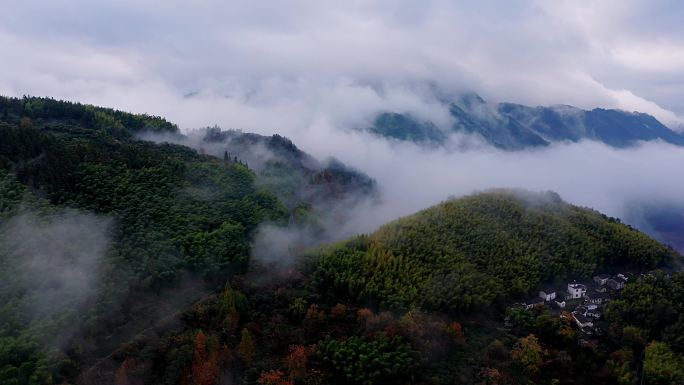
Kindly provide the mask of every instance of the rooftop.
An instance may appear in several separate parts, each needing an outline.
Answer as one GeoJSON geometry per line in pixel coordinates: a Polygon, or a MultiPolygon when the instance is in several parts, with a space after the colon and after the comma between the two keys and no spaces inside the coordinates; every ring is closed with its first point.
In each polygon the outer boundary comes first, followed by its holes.
{"type": "Polygon", "coordinates": [[[574,318],[579,322],[582,324],[583,324],[591,322],[593,323],[593,320],[592,320],[581,314],[577,313],[573,313],[574,318]]]}

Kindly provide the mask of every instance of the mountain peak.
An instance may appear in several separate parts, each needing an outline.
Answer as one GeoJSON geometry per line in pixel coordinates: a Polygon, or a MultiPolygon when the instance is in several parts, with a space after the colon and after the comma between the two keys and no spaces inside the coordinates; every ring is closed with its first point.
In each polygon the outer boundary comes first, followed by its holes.
{"type": "Polygon", "coordinates": [[[484,105],[487,103],[484,99],[477,94],[473,92],[467,92],[459,96],[457,104],[466,108],[466,109],[470,109],[484,105]]]}
{"type": "Polygon", "coordinates": [[[599,108],[585,110],[569,105],[558,105],[533,107],[512,103],[488,103],[475,92],[468,92],[444,102],[454,120],[452,128],[438,137],[429,129],[435,126],[429,121],[418,121],[409,115],[394,114],[392,119],[376,119],[374,127],[369,130],[381,136],[424,143],[424,138],[430,138],[431,142],[444,143],[449,133],[460,132],[481,137],[490,144],[501,149],[512,151],[535,147],[546,146],[554,142],[577,142],[583,140],[593,140],[618,148],[630,147],[642,141],[659,140],[679,146],[684,146],[684,135],[665,126],[654,117],[645,113],[599,108]]]}

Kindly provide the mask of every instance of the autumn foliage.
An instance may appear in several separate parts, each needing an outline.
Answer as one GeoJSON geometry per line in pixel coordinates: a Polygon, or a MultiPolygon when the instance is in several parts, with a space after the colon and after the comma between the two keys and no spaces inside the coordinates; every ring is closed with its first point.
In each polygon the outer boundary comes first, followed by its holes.
{"type": "Polygon", "coordinates": [[[322,321],[325,319],[325,315],[324,311],[320,310],[318,305],[316,304],[311,304],[307,311],[305,318],[307,320],[322,321]]]}
{"type": "Polygon", "coordinates": [[[463,331],[462,326],[459,322],[454,321],[450,324],[448,328],[450,333],[453,335],[455,343],[458,345],[465,345],[466,341],[466,337],[463,331]]]}
{"type": "Polygon", "coordinates": [[[207,353],[207,336],[200,330],[196,336],[194,344],[194,357],[192,367],[192,373],[193,383],[196,385],[212,385],[217,382],[219,375],[219,358],[217,352],[207,353]]]}
{"type": "Polygon", "coordinates": [[[331,310],[331,316],[336,319],[341,319],[345,317],[347,312],[348,308],[345,304],[337,303],[331,310]]]}
{"type": "Polygon", "coordinates": [[[543,360],[544,352],[542,346],[540,345],[536,336],[531,334],[526,337],[520,338],[515,347],[511,352],[511,355],[514,360],[520,364],[527,374],[534,375],[539,372],[539,367],[543,360]]]}
{"type": "Polygon", "coordinates": [[[310,351],[305,347],[301,345],[294,345],[290,347],[290,351],[286,359],[287,366],[289,370],[289,379],[295,380],[303,378],[306,374],[306,369],[310,351]]]}
{"type": "Polygon", "coordinates": [[[365,321],[373,315],[373,313],[370,309],[366,308],[362,308],[357,311],[357,321],[359,322],[363,322],[365,321]]]}
{"type": "Polygon", "coordinates": [[[294,385],[293,381],[285,379],[285,375],[282,371],[276,370],[270,370],[272,371],[262,372],[257,382],[260,385],[294,385]]]}

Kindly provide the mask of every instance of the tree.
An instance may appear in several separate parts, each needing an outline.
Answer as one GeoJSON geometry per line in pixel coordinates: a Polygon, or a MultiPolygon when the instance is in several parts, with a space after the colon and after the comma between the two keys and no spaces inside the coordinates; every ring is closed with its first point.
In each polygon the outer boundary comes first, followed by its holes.
{"type": "Polygon", "coordinates": [[[503,383],[504,377],[502,373],[498,369],[494,368],[485,368],[479,374],[483,381],[478,385],[499,385],[503,383]]]}
{"type": "Polygon", "coordinates": [[[307,364],[308,360],[308,349],[301,345],[294,345],[290,347],[290,351],[288,355],[286,360],[289,371],[289,378],[293,380],[298,380],[302,378],[306,375],[307,364]]]}
{"type": "Polygon", "coordinates": [[[331,316],[336,319],[342,319],[346,316],[347,310],[348,309],[346,305],[339,303],[337,303],[331,310],[331,316]]]}
{"type": "Polygon", "coordinates": [[[237,328],[239,324],[240,316],[239,312],[237,310],[235,298],[235,293],[231,287],[229,282],[227,282],[224,289],[219,301],[219,309],[220,315],[224,320],[228,332],[232,334],[237,328]]]}
{"type": "Polygon", "coordinates": [[[218,356],[217,352],[212,352],[210,355],[207,351],[207,338],[203,331],[200,330],[195,337],[194,346],[194,357],[192,367],[192,377],[195,385],[214,385],[218,379],[219,373],[218,360],[218,356]]]}
{"type": "Polygon", "coordinates": [[[250,366],[255,356],[255,344],[251,333],[247,328],[243,328],[241,332],[241,339],[239,344],[237,348],[238,355],[242,361],[246,366],[250,366]]]}
{"type": "Polygon", "coordinates": [[[650,385],[663,385],[681,383],[684,379],[684,357],[673,352],[668,345],[662,342],[657,342],[653,341],[645,348],[644,373],[646,383],[650,385]]]}
{"type": "Polygon", "coordinates": [[[330,366],[337,374],[345,378],[345,383],[366,385],[379,384],[398,384],[410,382],[413,371],[417,365],[415,357],[410,345],[400,337],[388,338],[380,332],[373,341],[354,336],[344,340],[333,339],[329,338],[318,343],[316,349],[317,354],[322,358],[323,362],[330,366]]]}
{"type": "Polygon", "coordinates": [[[453,336],[454,340],[457,345],[465,345],[466,343],[466,337],[463,331],[462,326],[459,322],[453,321],[449,326],[449,331],[453,336]]]}
{"type": "Polygon", "coordinates": [[[536,336],[531,334],[526,337],[520,338],[511,353],[513,359],[519,364],[520,364],[525,372],[530,375],[536,375],[539,371],[539,367],[543,360],[543,350],[536,336]]]}

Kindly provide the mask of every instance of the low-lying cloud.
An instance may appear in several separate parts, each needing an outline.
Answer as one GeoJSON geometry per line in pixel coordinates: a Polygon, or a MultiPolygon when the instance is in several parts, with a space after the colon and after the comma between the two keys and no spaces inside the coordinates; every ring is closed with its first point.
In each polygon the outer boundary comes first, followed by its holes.
{"type": "MultiPolygon", "coordinates": [[[[629,221],[629,213],[636,203],[684,202],[684,186],[678,176],[684,163],[684,149],[660,142],[646,142],[629,149],[616,149],[597,142],[559,143],[543,149],[515,152],[502,151],[483,145],[458,150],[425,148],[409,143],[390,142],[364,133],[335,134],[329,131],[327,135],[335,145],[326,147],[332,155],[367,173],[377,180],[385,204],[370,212],[363,207],[365,221],[351,227],[369,230],[388,220],[414,212],[452,196],[461,196],[474,191],[500,187],[529,189],[535,191],[555,190],[566,200],[574,204],[590,207],[629,221]]],[[[309,142],[301,144],[305,150],[320,145],[309,142]]]]}
{"type": "Polygon", "coordinates": [[[17,215],[0,226],[0,256],[3,268],[1,288],[11,299],[21,304],[22,313],[20,317],[29,322],[25,326],[37,328],[36,332],[49,348],[59,347],[68,341],[78,329],[80,317],[77,313],[85,310],[84,306],[98,294],[97,290],[102,264],[110,246],[110,236],[111,220],[104,217],[73,211],[67,211],[59,214],[39,215],[30,212],[17,215]]]}
{"type": "Polygon", "coordinates": [[[684,148],[660,142],[644,142],[632,148],[618,149],[597,142],[557,143],[547,148],[516,152],[497,150],[472,138],[457,135],[453,136],[451,148],[426,148],[410,143],[383,140],[363,132],[347,132],[319,127],[307,135],[294,139],[305,150],[328,153],[361,170],[377,180],[382,203],[365,202],[357,206],[348,216],[351,220],[338,224],[340,236],[371,231],[385,222],[420,210],[450,197],[456,197],[491,188],[520,188],[536,191],[552,190],[560,194],[563,199],[571,203],[592,208],[636,226],[676,246],[683,245],[670,235],[664,236],[647,219],[644,210],[662,212],[662,207],[673,209],[684,207],[684,185],[679,177],[684,159],[684,148]]]}

